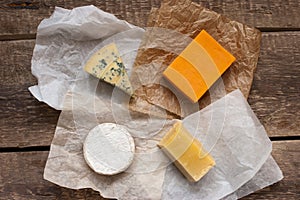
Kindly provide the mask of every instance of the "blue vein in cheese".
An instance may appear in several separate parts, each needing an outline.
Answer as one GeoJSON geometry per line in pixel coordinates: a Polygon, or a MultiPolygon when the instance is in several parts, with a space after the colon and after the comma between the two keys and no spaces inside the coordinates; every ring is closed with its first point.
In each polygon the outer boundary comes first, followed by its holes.
{"type": "Polygon", "coordinates": [[[133,93],[133,90],[127,73],[125,67],[119,54],[116,46],[113,42],[97,51],[96,53],[91,56],[84,67],[85,71],[98,78],[112,85],[117,87],[125,92],[130,95],[134,94],[133,93]]]}

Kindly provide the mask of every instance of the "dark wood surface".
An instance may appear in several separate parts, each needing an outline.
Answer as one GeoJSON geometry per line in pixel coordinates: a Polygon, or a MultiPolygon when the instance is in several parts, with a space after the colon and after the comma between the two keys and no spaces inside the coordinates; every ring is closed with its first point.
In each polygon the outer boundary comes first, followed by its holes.
{"type": "MultiPolygon", "coordinates": [[[[42,175],[49,148],[60,112],[53,109],[44,104],[37,101],[28,91],[29,86],[36,84],[37,80],[31,74],[30,68],[32,52],[35,44],[35,36],[38,24],[43,19],[50,16],[56,6],[61,6],[67,8],[92,4],[121,18],[140,26],[144,26],[151,7],[159,7],[161,0],[155,0],[108,0],[104,1],[86,0],[81,1],[73,0],[36,0],[26,1],[0,0],[0,7],[0,103],[0,164],[0,199],[100,199],[97,192],[88,189],[77,191],[59,187],[42,179],[42,175]]],[[[299,147],[300,143],[300,37],[300,0],[278,0],[271,1],[265,0],[246,0],[238,1],[224,0],[206,1],[202,0],[196,2],[236,20],[258,28],[263,32],[261,52],[251,92],[249,98],[249,103],[266,129],[273,142],[273,154],[286,177],[279,183],[250,195],[244,199],[300,199],[299,160],[300,151],[299,147]]]]}
{"type": "MultiPolygon", "coordinates": [[[[48,151],[32,151],[28,152],[14,152],[0,153],[0,159],[2,163],[0,173],[0,199],[41,199],[45,197],[48,199],[96,199],[100,198],[98,193],[90,189],[78,190],[71,190],[57,186],[47,181],[43,180],[43,169],[48,155],[48,151]]],[[[300,162],[299,157],[300,147],[298,141],[275,141],[273,144],[273,150],[272,154],[279,165],[284,170],[283,172],[285,177],[283,181],[277,183],[271,186],[246,197],[243,199],[256,199],[260,198],[269,199],[281,199],[285,198],[290,199],[299,199],[300,197],[299,189],[300,173],[299,168],[300,162]]]]}

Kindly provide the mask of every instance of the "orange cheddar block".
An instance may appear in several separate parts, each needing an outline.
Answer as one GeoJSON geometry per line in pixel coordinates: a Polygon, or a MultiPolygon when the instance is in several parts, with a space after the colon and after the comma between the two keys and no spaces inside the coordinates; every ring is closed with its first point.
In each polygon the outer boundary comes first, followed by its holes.
{"type": "Polygon", "coordinates": [[[192,101],[195,103],[202,97],[209,88],[213,85],[235,60],[236,59],[204,30],[202,30],[197,36],[170,65],[163,73],[164,77],[166,78],[176,87],[192,101]]]}
{"type": "Polygon", "coordinates": [[[203,45],[202,46],[207,52],[210,56],[212,58],[221,74],[223,74],[235,60],[235,57],[231,54],[225,49],[210,35],[204,30],[202,30],[194,40],[199,44],[203,45]]]}
{"type": "Polygon", "coordinates": [[[179,90],[184,91],[185,91],[185,95],[192,99],[193,101],[197,101],[197,99],[199,99],[201,94],[194,92],[197,91],[201,91],[202,88],[207,88],[202,77],[197,71],[191,64],[181,57],[177,57],[177,63],[180,63],[180,65],[176,65],[173,67],[169,67],[165,70],[164,74],[167,79],[176,86],[179,90]],[[175,80],[181,84],[177,84],[173,82],[175,80]],[[185,66],[184,68],[180,68],[179,66],[185,66]]]}
{"type": "Polygon", "coordinates": [[[184,127],[180,121],[175,123],[171,129],[164,137],[159,143],[158,145],[169,158],[173,161],[175,165],[181,172],[189,181],[194,182],[199,181],[215,164],[215,162],[211,156],[203,149],[202,144],[189,133],[184,127]]]}

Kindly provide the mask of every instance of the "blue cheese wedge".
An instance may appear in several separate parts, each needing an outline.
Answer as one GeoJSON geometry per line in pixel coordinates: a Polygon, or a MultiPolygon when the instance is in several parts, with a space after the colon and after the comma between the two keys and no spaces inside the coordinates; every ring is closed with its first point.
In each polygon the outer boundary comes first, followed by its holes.
{"type": "Polygon", "coordinates": [[[127,73],[124,65],[120,56],[117,48],[115,43],[112,43],[102,48],[92,55],[87,62],[84,68],[85,71],[98,78],[112,85],[117,87],[123,91],[131,96],[133,94],[133,90],[127,73]]]}
{"type": "Polygon", "coordinates": [[[106,175],[114,175],[122,172],[126,170],[130,165],[133,161],[135,150],[135,146],[133,138],[124,126],[112,123],[104,123],[97,126],[90,131],[85,140],[83,144],[83,152],[85,160],[89,167],[99,174],[106,175]]]}

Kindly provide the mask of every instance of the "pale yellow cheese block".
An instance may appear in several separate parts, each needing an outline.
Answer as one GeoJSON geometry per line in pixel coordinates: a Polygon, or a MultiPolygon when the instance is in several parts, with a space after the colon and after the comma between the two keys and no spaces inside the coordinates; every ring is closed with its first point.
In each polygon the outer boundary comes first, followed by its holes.
{"type": "Polygon", "coordinates": [[[189,133],[184,127],[180,121],[177,121],[173,126],[169,132],[163,138],[158,145],[169,158],[173,161],[175,165],[188,180],[192,182],[196,182],[200,180],[215,164],[215,162],[211,156],[203,149],[202,144],[189,133]]]}

